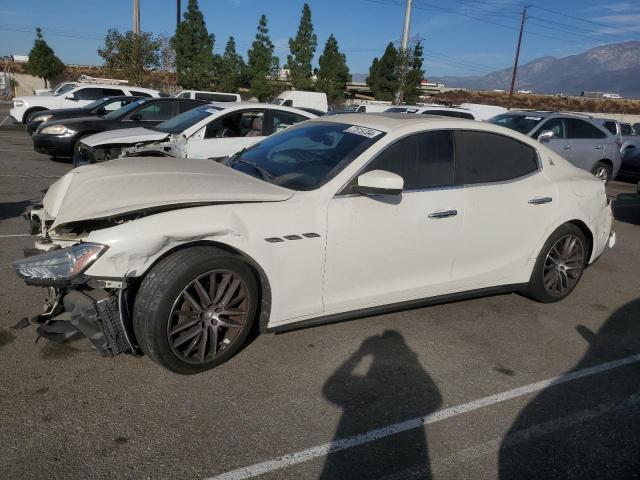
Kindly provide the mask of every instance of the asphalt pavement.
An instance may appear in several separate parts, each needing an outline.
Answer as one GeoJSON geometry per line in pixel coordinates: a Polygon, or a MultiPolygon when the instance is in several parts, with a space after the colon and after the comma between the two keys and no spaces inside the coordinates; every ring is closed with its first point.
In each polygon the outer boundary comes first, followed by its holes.
{"type": "MultiPolygon", "coordinates": [[[[125,356],[103,359],[84,341],[58,346],[36,340],[34,328],[11,329],[22,318],[39,312],[46,291],[25,285],[11,271],[10,263],[34,243],[22,214],[39,202],[48,186],[72,166],[35,153],[23,127],[4,124],[0,133],[0,479],[243,479],[442,479],[640,478],[640,203],[632,183],[612,182],[607,189],[615,201],[617,245],[586,271],[576,291],[563,302],[545,305],[511,294],[445,304],[279,334],[261,335],[226,364],[205,374],[183,378],[162,369],[148,359],[125,356]]],[[[9,107],[0,104],[0,123],[9,107]]]]}

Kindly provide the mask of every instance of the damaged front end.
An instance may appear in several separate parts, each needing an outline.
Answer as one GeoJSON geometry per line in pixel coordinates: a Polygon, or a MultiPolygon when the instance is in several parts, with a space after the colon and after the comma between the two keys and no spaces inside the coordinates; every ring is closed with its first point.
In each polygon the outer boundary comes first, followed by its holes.
{"type": "Polygon", "coordinates": [[[68,248],[55,248],[41,255],[33,255],[29,251],[26,258],[13,263],[14,271],[29,285],[49,287],[49,297],[45,303],[45,311],[30,320],[38,325],[37,331],[38,335],[55,342],[61,342],[78,339],[84,336],[90,340],[102,356],[113,356],[123,353],[138,354],[138,350],[133,341],[130,318],[130,294],[132,285],[119,280],[88,278],[82,273],[106,251],[106,246],[90,243],[78,243],[68,248]]]}

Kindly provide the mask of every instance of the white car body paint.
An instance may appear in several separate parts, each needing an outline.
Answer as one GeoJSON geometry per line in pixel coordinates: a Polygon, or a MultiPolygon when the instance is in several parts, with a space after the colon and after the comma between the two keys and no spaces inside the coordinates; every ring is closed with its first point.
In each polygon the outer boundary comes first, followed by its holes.
{"type": "MultiPolygon", "coordinates": [[[[109,169],[108,164],[83,167],[69,174],[85,181],[59,180],[45,198],[45,208],[58,226],[93,216],[102,218],[111,212],[140,211],[155,205],[175,205],[175,209],[124,222],[116,226],[91,231],[80,239],[106,245],[110,248],[85,272],[88,276],[117,278],[142,276],[157,260],[172,249],[200,240],[226,245],[257,264],[270,284],[271,296],[269,327],[356,310],[494,286],[523,283],[529,279],[538,254],[549,235],[567,220],[584,222],[594,239],[590,263],[604,251],[611,230],[612,216],[602,181],[575,167],[535,140],[495,125],[452,118],[398,118],[405,116],[348,114],[321,118],[316,121],[360,125],[386,134],[319,189],[293,192],[250,177],[243,183],[236,172],[223,173],[224,166],[199,162],[138,158],[139,162],[114,161],[109,169]],[[394,141],[411,133],[445,129],[462,129],[491,132],[514,138],[538,150],[541,169],[524,177],[501,183],[412,191],[384,198],[341,194],[341,190],[372,158],[394,141]],[[99,185],[102,172],[118,170],[123,181],[128,171],[135,178],[115,195],[107,176],[98,207],[75,206],[99,185]],[[265,238],[315,233],[318,237],[270,243],[265,238]],[[436,219],[429,218],[430,213],[457,209],[456,217],[436,219]],[[203,202],[233,202],[181,208],[183,202],[191,204],[200,197],[203,202]],[[534,205],[528,200],[551,196],[550,204],[534,205]],[[189,197],[179,192],[193,181],[194,195],[189,197]],[[214,182],[203,176],[201,168],[212,169],[214,182]],[[175,182],[181,171],[187,180],[178,187],[175,182]],[[167,175],[170,161],[177,166],[167,175]],[[237,183],[224,187],[228,179],[237,183]],[[57,212],[49,204],[59,205],[57,212]],[[83,187],[88,181],[94,188],[83,187]]],[[[49,233],[54,244],[67,245],[80,237],[70,237],[63,228],[54,227],[49,233]]]]}
{"type": "Polygon", "coordinates": [[[262,110],[274,112],[289,112],[308,119],[317,118],[314,114],[293,108],[268,104],[248,102],[214,103],[219,110],[211,109],[211,115],[185,130],[179,134],[170,134],[143,128],[122,129],[104,132],[83,138],[82,142],[92,148],[100,146],[113,145],[131,146],[121,156],[134,153],[139,149],[134,146],[138,144],[146,144],[138,148],[142,151],[155,148],[154,142],[161,142],[157,147],[162,147],[163,151],[171,152],[171,156],[182,158],[192,158],[203,159],[229,156],[262,140],[266,136],[218,138],[204,138],[206,129],[209,124],[225,116],[246,110],[262,110]]]}
{"type": "Polygon", "coordinates": [[[45,110],[67,108],[78,108],[93,102],[101,97],[84,100],[75,100],[69,98],[80,90],[89,88],[92,89],[101,88],[122,91],[124,95],[136,96],[136,92],[143,92],[148,94],[152,97],[159,97],[159,91],[145,88],[133,87],[127,85],[97,84],[77,84],[76,86],[62,94],[58,95],[38,95],[17,97],[13,98],[14,106],[9,112],[10,116],[17,122],[23,122],[25,113],[35,108],[39,110],[45,110]],[[20,102],[23,104],[17,106],[15,104],[20,102]]]}

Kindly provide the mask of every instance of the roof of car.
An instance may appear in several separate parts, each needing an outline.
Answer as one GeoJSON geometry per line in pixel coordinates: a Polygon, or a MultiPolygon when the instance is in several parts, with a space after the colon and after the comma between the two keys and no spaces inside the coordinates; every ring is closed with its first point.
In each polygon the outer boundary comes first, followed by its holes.
{"type": "Polygon", "coordinates": [[[350,124],[388,131],[403,127],[409,124],[414,124],[418,123],[431,124],[435,122],[440,122],[449,124],[453,122],[458,123],[462,126],[474,125],[475,128],[480,123],[473,120],[433,115],[387,112],[382,112],[378,113],[345,113],[340,115],[324,116],[313,120],[316,121],[325,121],[350,124]]]}

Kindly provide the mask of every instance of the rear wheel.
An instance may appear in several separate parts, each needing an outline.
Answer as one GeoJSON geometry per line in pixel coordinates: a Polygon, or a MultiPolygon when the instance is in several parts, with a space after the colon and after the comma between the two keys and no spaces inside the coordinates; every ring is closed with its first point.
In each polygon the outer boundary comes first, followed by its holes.
{"type": "Polygon", "coordinates": [[[257,310],[257,283],[251,270],[241,259],[216,248],[204,246],[199,246],[176,252],[169,256],[154,267],[143,280],[135,302],[133,320],[134,331],[141,349],[157,363],[174,372],[181,374],[194,374],[216,367],[233,356],[245,341],[255,318],[257,310]]]}
{"type": "Polygon", "coordinates": [[[552,303],[562,300],[572,292],[580,280],[588,260],[587,256],[589,251],[588,242],[582,230],[573,224],[564,224],[555,231],[548,239],[536,260],[536,264],[525,293],[529,297],[544,303],[552,303]]]}
{"type": "Polygon", "coordinates": [[[593,175],[600,179],[606,183],[610,180],[611,174],[611,168],[606,162],[598,161],[594,166],[592,170],[593,175]]]}

